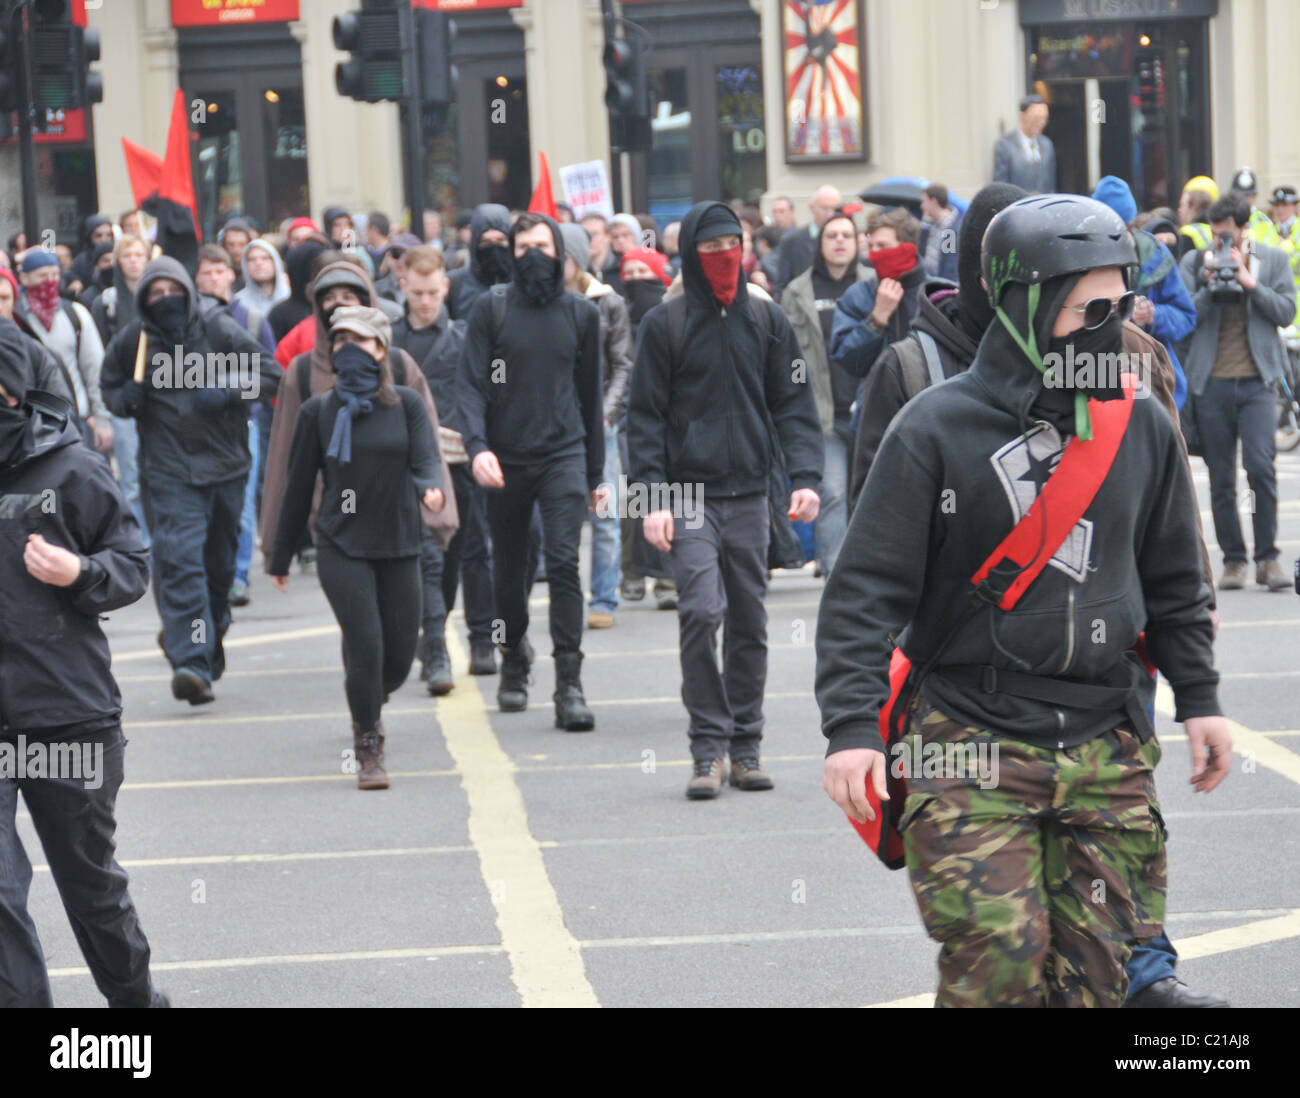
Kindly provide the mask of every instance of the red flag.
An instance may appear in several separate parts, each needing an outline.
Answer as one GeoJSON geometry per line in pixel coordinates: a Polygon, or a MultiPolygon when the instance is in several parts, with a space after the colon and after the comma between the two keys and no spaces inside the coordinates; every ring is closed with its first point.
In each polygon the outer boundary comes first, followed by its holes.
{"type": "Polygon", "coordinates": [[[548,163],[544,152],[539,152],[539,170],[538,181],[529,203],[527,212],[542,213],[554,219],[558,219],[558,213],[553,195],[548,163]]]}
{"type": "Polygon", "coordinates": [[[123,137],[122,142],[134,203],[138,207],[159,189],[163,166],[162,159],[149,150],[123,137]]]}
{"type": "Polygon", "coordinates": [[[159,198],[189,209],[193,217],[195,238],[201,242],[201,234],[192,174],[190,151],[190,137],[184,93],[178,88],[176,92],[169,129],[167,148],[163,163],[163,172],[159,188],[159,198]]]}

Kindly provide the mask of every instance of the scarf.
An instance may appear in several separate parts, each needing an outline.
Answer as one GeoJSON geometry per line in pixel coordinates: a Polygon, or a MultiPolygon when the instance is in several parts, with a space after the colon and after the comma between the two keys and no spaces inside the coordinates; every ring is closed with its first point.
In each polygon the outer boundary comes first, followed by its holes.
{"type": "Polygon", "coordinates": [[[731,305],[737,295],[742,250],[740,245],[725,250],[707,253],[699,252],[698,257],[701,267],[716,300],[725,307],[731,305]]]}
{"type": "Polygon", "coordinates": [[[51,329],[59,309],[59,284],[57,279],[49,279],[26,287],[26,297],[31,310],[38,318],[47,330],[51,329]]]}
{"type": "Polygon", "coordinates": [[[379,362],[354,343],[347,343],[334,353],[333,362],[337,375],[334,391],[342,405],[336,417],[326,456],[335,458],[343,465],[351,462],[351,434],[353,421],[356,416],[373,411],[373,402],[367,398],[379,388],[381,375],[379,362]]]}
{"type": "Polygon", "coordinates": [[[898,279],[916,267],[918,255],[916,245],[909,242],[871,252],[869,258],[880,279],[898,279]]]}

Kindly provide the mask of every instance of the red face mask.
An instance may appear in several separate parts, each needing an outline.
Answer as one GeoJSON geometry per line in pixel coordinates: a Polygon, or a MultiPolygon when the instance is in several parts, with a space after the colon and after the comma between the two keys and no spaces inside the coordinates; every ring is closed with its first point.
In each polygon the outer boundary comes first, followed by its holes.
{"type": "Polygon", "coordinates": [[[897,279],[911,270],[917,265],[917,249],[914,243],[903,243],[893,247],[870,252],[868,256],[880,279],[897,279]]]}
{"type": "Polygon", "coordinates": [[[55,317],[59,309],[59,279],[48,279],[27,287],[25,291],[28,303],[32,311],[47,329],[51,328],[55,317]]]}
{"type": "Polygon", "coordinates": [[[699,252],[698,257],[704,274],[716,299],[724,306],[729,306],[737,296],[742,249],[740,245],[725,250],[709,253],[699,252]]]}

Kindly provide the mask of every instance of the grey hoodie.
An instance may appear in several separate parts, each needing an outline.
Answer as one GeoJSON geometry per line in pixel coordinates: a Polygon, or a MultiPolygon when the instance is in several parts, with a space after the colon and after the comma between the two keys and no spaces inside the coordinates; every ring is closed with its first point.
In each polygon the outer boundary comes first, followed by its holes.
{"type": "Polygon", "coordinates": [[[233,303],[242,303],[252,315],[263,318],[269,313],[272,307],[290,296],[290,288],[283,261],[275,247],[261,239],[255,239],[248,244],[242,257],[241,270],[245,287],[233,296],[233,303]],[[255,247],[270,255],[274,266],[275,276],[273,293],[269,297],[251,278],[248,271],[248,257],[255,247]]]}

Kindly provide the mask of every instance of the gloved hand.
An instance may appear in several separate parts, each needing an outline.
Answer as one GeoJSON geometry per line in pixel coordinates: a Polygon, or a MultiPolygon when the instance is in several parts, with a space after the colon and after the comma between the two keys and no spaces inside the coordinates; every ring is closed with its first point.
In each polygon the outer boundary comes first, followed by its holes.
{"type": "Polygon", "coordinates": [[[138,413],[143,407],[145,400],[145,388],[133,379],[127,379],[121,386],[121,394],[125,409],[128,414],[138,413]]]}
{"type": "Polygon", "coordinates": [[[227,403],[228,391],[221,388],[205,388],[197,391],[194,396],[194,400],[197,410],[204,414],[214,414],[223,410],[227,403]]]}

